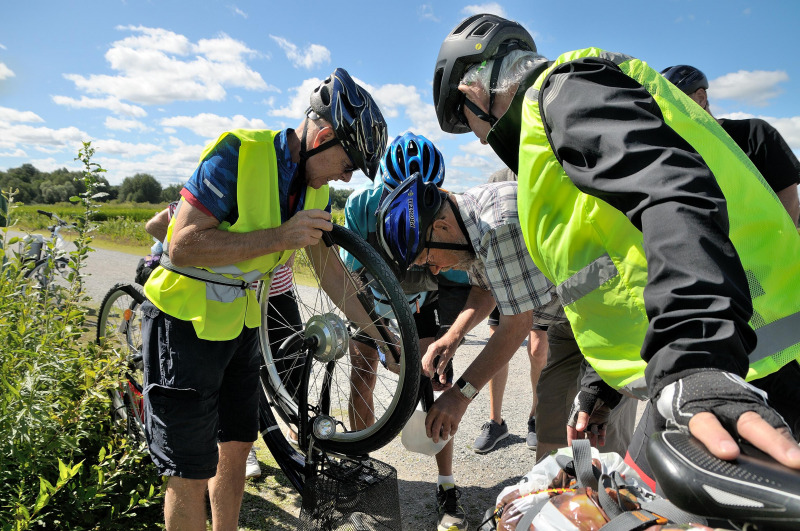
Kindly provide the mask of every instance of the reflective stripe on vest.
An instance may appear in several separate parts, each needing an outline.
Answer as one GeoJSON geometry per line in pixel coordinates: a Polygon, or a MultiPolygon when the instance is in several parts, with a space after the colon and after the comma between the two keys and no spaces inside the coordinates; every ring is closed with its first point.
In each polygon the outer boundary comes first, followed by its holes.
{"type": "MultiPolygon", "coordinates": [[[[294,251],[289,250],[260,256],[233,264],[211,268],[193,268],[156,268],[145,286],[146,295],[159,309],[176,318],[191,321],[199,338],[211,340],[226,340],[236,338],[244,327],[253,328],[261,325],[261,312],[254,290],[241,289],[254,281],[267,277],[278,264],[285,263],[294,251]],[[225,279],[236,284],[227,286],[225,279]]],[[[236,193],[238,217],[233,225],[223,221],[217,228],[224,231],[243,233],[278,227],[281,223],[277,162],[274,144],[276,132],[263,130],[233,130],[222,135],[204,150],[201,163],[229,133],[240,139],[236,193]]],[[[306,187],[305,209],[324,209],[328,203],[328,185],[317,189],[306,187]]],[[[168,227],[167,242],[171,237],[176,215],[168,227]]]]}
{"type": "Polygon", "coordinates": [[[549,144],[539,107],[553,101],[564,78],[552,79],[544,102],[538,92],[556,65],[585,57],[608,59],[652,94],[668,125],[693,146],[712,170],[729,206],[730,237],[740,257],[748,279],[754,313],[750,323],[758,335],[758,346],[750,356],[749,379],[765,376],[800,356],[800,301],[795,284],[800,272],[800,239],[771,189],[747,158],[710,115],[643,62],[627,56],[592,48],[563,54],[536,81],[526,94],[523,110],[520,147],[519,186],[520,220],[526,244],[535,263],[555,285],[583,353],[605,381],[618,388],[641,387],[645,363],[639,356],[648,325],[642,293],[647,282],[647,266],[640,233],[623,214],[601,200],[580,192],[566,175],[549,144]]]}

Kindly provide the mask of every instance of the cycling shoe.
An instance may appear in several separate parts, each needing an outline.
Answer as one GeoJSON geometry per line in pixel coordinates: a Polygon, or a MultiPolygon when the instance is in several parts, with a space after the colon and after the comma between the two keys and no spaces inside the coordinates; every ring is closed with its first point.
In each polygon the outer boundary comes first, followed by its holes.
{"type": "Polygon", "coordinates": [[[664,431],[652,435],[647,447],[647,458],[659,486],[668,500],[683,510],[711,518],[728,520],[735,523],[746,523],[759,529],[800,529],[800,472],[783,466],[749,445],[742,446],[742,452],[736,460],[724,461],[712,455],[703,444],[689,434],[678,431],[664,431]]]}

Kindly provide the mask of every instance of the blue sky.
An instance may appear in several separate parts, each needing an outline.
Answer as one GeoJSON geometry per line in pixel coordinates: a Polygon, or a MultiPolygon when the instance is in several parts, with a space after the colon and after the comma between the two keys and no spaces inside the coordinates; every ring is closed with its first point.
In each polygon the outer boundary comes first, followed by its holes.
{"type": "MultiPolygon", "coordinates": [[[[442,39],[467,15],[487,11],[520,21],[534,36],[539,52],[551,59],[566,51],[591,46],[636,56],[658,69],[683,62],[702,68],[710,80],[709,96],[714,114],[721,117],[762,117],[779,129],[796,153],[800,152],[800,0],[709,0],[613,1],[609,2],[520,0],[485,3],[450,2],[312,1],[106,0],[5,2],[0,23],[0,170],[31,163],[42,171],[79,168],[74,159],[83,140],[91,140],[112,185],[137,173],[150,173],[164,185],[183,182],[191,175],[204,144],[232,127],[280,129],[299,125],[312,88],[336,67],[344,67],[371,92],[387,117],[390,138],[409,130],[430,137],[444,153],[447,169],[445,187],[458,192],[485,181],[501,164],[488,147],[480,145],[473,135],[449,135],[439,130],[430,96],[433,67],[442,39]]],[[[336,187],[358,187],[367,180],[358,172],[350,183],[336,187]]]]}

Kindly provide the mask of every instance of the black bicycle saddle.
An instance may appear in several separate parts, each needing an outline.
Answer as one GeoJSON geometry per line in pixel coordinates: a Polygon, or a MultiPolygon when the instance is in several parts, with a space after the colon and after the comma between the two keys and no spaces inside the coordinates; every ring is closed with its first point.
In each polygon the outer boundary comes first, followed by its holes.
{"type": "Polygon", "coordinates": [[[669,501],[683,510],[711,518],[728,520],[737,523],[747,523],[759,530],[776,529],[800,530],[800,471],[789,469],[753,447],[748,445],[741,445],[742,453],[733,461],[724,461],[712,455],[703,444],[689,434],[678,431],[664,431],[652,435],[647,447],[647,458],[658,484],[669,501]]]}

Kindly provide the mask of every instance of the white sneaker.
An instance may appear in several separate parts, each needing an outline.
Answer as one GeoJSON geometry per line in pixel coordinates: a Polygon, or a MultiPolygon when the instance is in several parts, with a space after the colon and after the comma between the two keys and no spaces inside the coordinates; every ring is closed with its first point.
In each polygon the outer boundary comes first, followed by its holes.
{"type": "Polygon", "coordinates": [[[260,477],[262,473],[260,465],[256,455],[255,449],[251,447],[246,463],[246,473],[245,477],[248,478],[260,477]]]}

